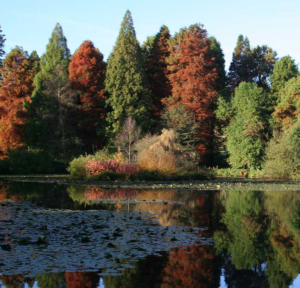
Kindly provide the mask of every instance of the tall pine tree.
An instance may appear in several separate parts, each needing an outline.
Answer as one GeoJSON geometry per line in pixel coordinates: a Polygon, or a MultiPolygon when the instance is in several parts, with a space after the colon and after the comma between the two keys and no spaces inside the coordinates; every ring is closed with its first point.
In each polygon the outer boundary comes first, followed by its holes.
{"type": "Polygon", "coordinates": [[[28,146],[44,150],[56,160],[67,161],[66,150],[70,158],[72,149],[76,146],[75,143],[77,140],[75,133],[71,128],[67,129],[69,123],[70,113],[66,111],[74,108],[75,97],[74,92],[72,95],[71,87],[68,78],[68,68],[70,60],[70,52],[67,46],[67,41],[61,26],[57,24],[54,29],[47,45],[45,54],[41,57],[40,64],[40,70],[34,80],[34,85],[35,89],[32,95],[28,109],[31,116],[27,124],[28,142],[28,146]]]}
{"type": "Polygon", "coordinates": [[[254,66],[251,49],[249,39],[240,34],[233,54],[232,61],[229,68],[229,86],[232,93],[233,93],[235,88],[238,87],[241,82],[251,82],[253,78],[253,66],[254,66]]]}
{"type": "Polygon", "coordinates": [[[147,131],[151,126],[151,112],[152,103],[149,90],[147,89],[147,85],[144,62],[141,48],[136,38],[136,34],[134,29],[132,17],[130,11],[127,11],[122,22],[120,32],[113,50],[108,60],[107,65],[106,77],[105,81],[106,89],[109,95],[107,103],[111,110],[108,114],[107,120],[109,125],[108,128],[108,133],[113,135],[120,131],[126,118],[130,116],[135,119],[138,125],[142,127],[143,131],[147,131]]]}
{"type": "Polygon", "coordinates": [[[171,36],[168,27],[162,26],[159,32],[153,37],[148,37],[147,42],[143,45],[143,49],[145,56],[145,60],[147,77],[149,82],[149,86],[153,103],[153,116],[156,122],[156,127],[160,127],[161,121],[161,116],[164,106],[161,100],[171,95],[171,87],[168,77],[167,79],[168,72],[167,65],[167,61],[166,61],[170,54],[168,41],[171,36]]]}

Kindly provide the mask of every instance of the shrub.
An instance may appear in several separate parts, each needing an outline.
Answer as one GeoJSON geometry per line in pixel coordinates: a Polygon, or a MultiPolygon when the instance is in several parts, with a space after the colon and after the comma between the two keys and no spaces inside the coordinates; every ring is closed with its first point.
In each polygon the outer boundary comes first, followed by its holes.
{"type": "Polygon", "coordinates": [[[15,151],[10,151],[8,154],[8,158],[1,161],[2,163],[0,167],[4,170],[0,171],[4,174],[18,174],[22,175],[35,174],[44,174],[63,173],[65,172],[65,168],[64,164],[56,162],[52,159],[45,152],[38,150],[19,150],[15,151]]]}
{"type": "Polygon", "coordinates": [[[155,171],[165,174],[170,174],[174,173],[180,169],[191,169],[195,164],[195,158],[193,158],[197,155],[185,150],[183,146],[177,143],[177,134],[173,129],[166,130],[165,128],[160,136],[155,135],[153,136],[147,135],[142,139],[136,143],[136,149],[138,152],[137,162],[140,167],[144,170],[155,171]]]}
{"type": "Polygon", "coordinates": [[[87,162],[85,166],[86,175],[88,176],[92,175],[96,175],[109,171],[117,172],[115,171],[118,169],[119,165],[115,160],[101,161],[93,159],[92,159],[88,161],[87,162]]]}
{"type": "Polygon", "coordinates": [[[283,134],[271,140],[267,148],[266,152],[266,156],[265,167],[264,172],[265,176],[273,178],[290,178],[299,179],[300,173],[300,119],[290,130],[286,130],[283,134]]]}
{"type": "Polygon", "coordinates": [[[107,161],[113,158],[114,154],[109,153],[108,150],[105,149],[97,151],[94,155],[79,156],[81,157],[75,158],[71,161],[67,170],[70,174],[71,179],[77,179],[84,180],[86,177],[86,167],[87,163],[91,160],[100,161],[107,161]]]}

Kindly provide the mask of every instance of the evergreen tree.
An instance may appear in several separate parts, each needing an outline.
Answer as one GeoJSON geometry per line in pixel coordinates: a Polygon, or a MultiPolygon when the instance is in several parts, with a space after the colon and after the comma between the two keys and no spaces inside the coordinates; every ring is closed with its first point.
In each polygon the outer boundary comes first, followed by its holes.
{"type": "Polygon", "coordinates": [[[265,45],[256,47],[251,50],[249,39],[241,34],[238,38],[237,45],[233,54],[233,58],[229,70],[229,88],[233,94],[235,88],[238,87],[241,82],[256,82],[259,87],[263,87],[267,92],[269,89],[269,78],[273,70],[275,63],[277,59],[277,53],[269,47],[265,45]]]}
{"type": "Polygon", "coordinates": [[[28,143],[30,147],[41,149],[57,160],[65,162],[68,157],[71,157],[73,150],[76,150],[79,144],[73,128],[76,123],[71,123],[72,115],[71,110],[75,109],[74,105],[75,97],[68,79],[68,68],[70,60],[70,53],[67,45],[67,41],[63,33],[61,25],[57,24],[46,47],[46,53],[41,57],[40,64],[40,70],[34,80],[35,89],[32,95],[30,104],[26,104],[31,117],[27,123],[28,143]]]}
{"type": "MultiPolygon", "coordinates": [[[[215,82],[215,89],[218,93],[217,97],[218,101],[214,102],[212,107],[215,115],[218,113],[222,115],[221,117],[226,118],[228,114],[228,109],[227,108],[230,98],[230,93],[226,87],[228,80],[226,75],[225,66],[225,61],[223,52],[220,44],[215,37],[210,37],[210,52],[213,59],[213,67],[211,68],[216,68],[217,74],[217,78],[215,82]]],[[[227,155],[225,151],[225,138],[223,135],[223,127],[227,124],[227,120],[218,118],[214,116],[214,128],[213,149],[214,153],[213,158],[213,165],[218,165],[218,166],[226,164],[224,159],[227,155]]]]}
{"type": "Polygon", "coordinates": [[[130,116],[137,121],[137,125],[141,127],[143,131],[147,131],[151,126],[151,115],[150,113],[152,105],[150,93],[147,87],[145,68],[142,51],[137,40],[130,11],[127,11],[124,17],[116,44],[108,60],[105,83],[107,92],[109,93],[109,97],[107,103],[111,110],[108,114],[107,119],[109,125],[108,129],[108,133],[115,134],[120,131],[126,118],[130,116]]]}
{"type": "Polygon", "coordinates": [[[248,38],[243,36],[244,35],[239,35],[238,39],[237,44],[234,51],[232,61],[229,68],[229,88],[233,94],[235,88],[238,87],[241,82],[250,82],[253,78],[253,59],[251,54],[251,50],[250,43],[248,38]]]}
{"type": "Polygon", "coordinates": [[[34,68],[36,72],[36,73],[40,72],[40,58],[37,52],[35,50],[30,54],[30,58],[33,62],[34,68]]]}
{"type": "Polygon", "coordinates": [[[235,115],[226,129],[227,142],[226,144],[229,155],[229,161],[233,168],[255,168],[260,167],[263,157],[267,138],[269,115],[268,107],[269,105],[269,101],[268,94],[264,92],[262,88],[258,87],[256,83],[248,83],[242,82],[235,91],[235,94],[232,100],[232,106],[235,112],[235,115]]]}
{"type": "Polygon", "coordinates": [[[143,50],[145,55],[145,59],[146,71],[149,83],[149,90],[150,88],[153,104],[153,116],[156,121],[156,127],[160,128],[160,119],[164,106],[161,100],[171,95],[171,86],[168,78],[167,77],[168,72],[167,67],[167,63],[166,61],[170,54],[168,41],[171,36],[168,27],[162,26],[158,34],[153,37],[149,37],[143,46],[143,50]]]}
{"type": "Polygon", "coordinates": [[[263,87],[265,91],[269,91],[269,79],[274,67],[277,60],[277,52],[275,51],[271,48],[266,45],[262,45],[264,46],[257,46],[256,48],[252,49],[252,57],[254,62],[253,69],[253,77],[252,81],[257,83],[259,87],[263,87]]]}
{"type": "Polygon", "coordinates": [[[279,92],[291,78],[298,76],[299,76],[299,71],[297,65],[296,65],[294,60],[289,56],[285,56],[280,59],[280,60],[276,62],[273,72],[270,78],[271,84],[271,91],[273,99],[274,104],[276,105],[277,99],[278,101],[279,92]]]}
{"type": "Polygon", "coordinates": [[[79,135],[88,153],[93,152],[93,148],[100,148],[103,146],[105,129],[105,105],[104,84],[106,64],[103,60],[103,55],[94,45],[91,41],[84,41],[71,58],[69,69],[69,78],[72,84],[72,88],[79,94],[78,105],[78,112],[76,116],[79,135]]]}
{"type": "Polygon", "coordinates": [[[213,67],[216,68],[216,69],[218,76],[215,83],[216,91],[217,91],[222,94],[226,93],[225,91],[227,82],[227,78],[225,68],[225,60],[223,51],[220,44],[215,37],[210,37],[210,44],[211,56],[212,56],[214,60],[212,61],[214,62],[213,67]]]}
{"type": "Polygon", "coordinates": [[[67,42],[66,38],[63,33],[61,25],[57,23],[53,31],[50,39],[46,47],[46,53],[41,57],[40,62],[40,72],[36,76],[34,82],[35,88],[32,98],[39,97],[43,91],[43,87],[44,81],[52,77],[53,75],[53,71],[58,65],[67,72],[70,60],[70,52],[67,46],[67,42]]]}

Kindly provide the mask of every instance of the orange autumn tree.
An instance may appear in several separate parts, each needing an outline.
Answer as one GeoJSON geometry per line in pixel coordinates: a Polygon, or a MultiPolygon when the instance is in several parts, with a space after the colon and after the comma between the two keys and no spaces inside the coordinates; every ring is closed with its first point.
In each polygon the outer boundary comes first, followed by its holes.
{"type": "Polygon", "coordinates": [[[105,64],[102,53],[97,49],[91,41],[84,41],[71,58],[71,61],[69,67],[69,78],[72,84],[72,88],[78,92],[79,97],[78,105],[79,111],[77,117],[79,137],[80,137],[88,152],[92,152],[94,146],[100,148],[103,144],[103,136],[105,128],[103,126],[103,121],[105,117],[105,98],[104,94],[105,64]]]}
{"type": "Polygon", "coordinates": [[[210,49],[210,41],[207,34],[207,31],[202,28],[202,25],[196,24],[181,30],[170,42],[170,47],[171,51],[168,60],[168,67],[170,74],[168,75],[172,88],[172,96],[163,100],[169,110],[181,104],[192,116],[197,127],[195,135],[195,148],[200,157],[200,163],[204,164],[207,163],[212,154],[213,127],[214,123],[213,106],[217,93],[215,89],[216,80],[218,75],[210,49]]]}
{"type": "Polygon", "coordinates": [[[88,272],[65,272],[65,277],[67,285],[67,288],[83,288],[81,287],[90,288],[97,288],[99,284],[100,278],[96,273],[88,272]]]}
{"type": "Polygon", "coordinates": [[[33,79],[35,75],[35,67],[34,59],[31,58],[26,51],[19,47],[16,47],[7,55],[4,61],[3,66],[0,70],[3,79],[0,88],[0,156],[4,158],[9,150],[15,150],[24,148],[26,136],[25,125],[27,114],[23,107],[25,101],[29,103],[33,88],[33,79]]]}

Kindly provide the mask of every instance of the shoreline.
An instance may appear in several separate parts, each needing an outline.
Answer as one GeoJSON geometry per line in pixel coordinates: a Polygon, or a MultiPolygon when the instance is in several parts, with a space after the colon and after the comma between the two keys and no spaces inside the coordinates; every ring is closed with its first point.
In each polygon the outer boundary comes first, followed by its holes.
{"type": "Polygon", "coordinates": [[[126,181],[128,182],[120,181],[109,181],[103,182],[97,181],[71,180],[68,175],[0,175],[0,180],[14,182],[49,184],[85,186],[92,186],[110,189],[147,189],[152,190],[156,189],[187,190],[197,190],[201,191],[214,190],[226,190],[249,191],[281,191],[285,190],[294,191],[300,191],[300,181],[284,180],[272,179],[274,180],[262,179],[232,178],[217,178],[213,180],[173,181],[126,181]]]}

